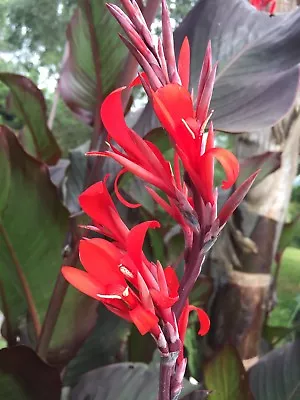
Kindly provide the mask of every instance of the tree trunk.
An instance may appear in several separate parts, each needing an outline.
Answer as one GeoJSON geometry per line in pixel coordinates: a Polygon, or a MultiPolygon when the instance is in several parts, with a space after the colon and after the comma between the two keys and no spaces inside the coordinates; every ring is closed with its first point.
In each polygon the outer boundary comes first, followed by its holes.
{"type": "Polygon", "coordinates": [[[208,264],[209,272],[214,279],[216,289],[211,311],[212,328],[209,340],[209,344],[214,350],[227,342],[235,344],[243,360],[258,356],[262,328],[266,312],[270,306],[269,295],[271,280],[271,268],[290,198],[292,188],[292,184],[297,172],[299,145],[300,127],[299,108],[295,107],[293,111],[275,127],[268,131],[242,134],[237,138],[237,155],[240,160],[267,151],[282,151],[281,168],[270,175],[250,191],[245,202],[235,213],[212,251],[208,264]]]}

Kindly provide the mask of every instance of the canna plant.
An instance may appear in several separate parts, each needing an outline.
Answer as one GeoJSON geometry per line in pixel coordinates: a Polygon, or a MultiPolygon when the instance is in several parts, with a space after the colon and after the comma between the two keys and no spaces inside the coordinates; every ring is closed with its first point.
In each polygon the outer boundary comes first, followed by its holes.
{"type": "Polygon", "coordinates": [[[120,216],[106,186],[108,177],[85,190],[79,197],[80,206],[94,223],[84,227],[100,237],[82,238],[79,245],[79,257],[85,271],[69,266],[63,266],[62,272],[67,281],[82,292],[99,301],[109,310],[124,319],[134,323],[141,335],[151,333],[161,356],[158,400],[178,399],[182,389],[183,379],[188,361],[184,353],[184,341],[190,312],[196,310],[200,324],[199,335],[206,335],[210,326],[209,318],[204,310],[189,304],[189,296],[199,276],[205,257],[233,212],[248,192],[257,174],[253,173],[232,194],[219,211],[217,207],[218,190],[214,183],[214,160],[220,163],[226,176],[221,188],[228,189],[234,185],[239,175],[239,162],[230,151],[214,146],[213,113],[210,106],[217,66],[212,64],[212,50],[209,42],[204,58],[197,93],[189,92],[190,50],[188,39],[183,41],[178,61],[176,63],[170,19],[166,1],[162,0],[162,35],[156,46],[136,1],[121,0],[125,13],[117,5],[107,4],[108,8],[124,30],[128,38],[120,37],[143,70],[131,84],[117,89],[107,96],[99,111],[108,135],[108,151],[91,151],[87,154],[94,157],[108,157],[119,163],[122,167],[114,182],[115,193],[119,201],[129,208],[138,208],[140,204],[131,204],[121,196],[118,188],[119,178],[128,171],[142,180],[148,193],[158,205],[180,225],[185,238],[184,271],[181,280],[177,276],[176,271],[171,265],[163,266],[159,260],[149,260],[143,251],[143,245],[148,229],[160,228],[160,222],[155,220],[142,222],[129,229],[120,216]],[[122,104],[122,93],[137,85],[142,85],[161,124],[169,138],[174,150],[173,163],[169,162],[154,144],[142,138],[126,124],[122,104]]]}

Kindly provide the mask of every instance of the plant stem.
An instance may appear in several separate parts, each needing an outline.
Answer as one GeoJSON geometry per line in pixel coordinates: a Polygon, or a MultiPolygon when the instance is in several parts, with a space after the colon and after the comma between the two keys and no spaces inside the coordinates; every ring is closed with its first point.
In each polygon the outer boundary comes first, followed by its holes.
{"type": "Polygon", "coordinates": [[[37,339],[39,337],[41,329],[38,313],[35,304],[28,282],[24,273],[21,265],[19,261],[12,245],[6,231],[0,222],[0,232],[2,235],[5,243],[12,259],[14,265],[22,287],[28,307],[28,311],[32,321],[36,338],[37,339]]]}
{"type": "Polygon", "coordinates": [[[200,273],[202,265],[206,256],[201,252],[201,234],[194,234],[193,244],[190,252],[188,256],[188,262],[185,269],[184,274],[180,283],[179,292],[179,300],[175,304],[173,308],[177,321],[180,316],[185,305],[189,295],[200,273]]]}
{"type": "MultiPolygon", "coordinates": [[[[58,319],[59,315],[69,284],[62,275],[60,270],[56,280],[56,281],[44,320],[41,332],[37,346],[37,352],[40,357],[46,360],[48,349],[53,333],[56,324],[58,319]]],[[[63,264],[66,265],[76,265],[78,258],[78,252],[79,238],[76,237],[71,245],[71,252],[65,258],[63,264]]],[[[71,221],[71,225],[72,225],[73,221],[71,221]]],[[[72,227],[69,230],[72,231],[72,227]]]]}
{"type": "Polygon", "coordinates": [[[160,366],[159,394],[158,399],[159,400],[171,400],[171,379],[174,372],[176,361],[178,356],[178,352],[171,352],[166,355],[161,355],[160,366]]]}

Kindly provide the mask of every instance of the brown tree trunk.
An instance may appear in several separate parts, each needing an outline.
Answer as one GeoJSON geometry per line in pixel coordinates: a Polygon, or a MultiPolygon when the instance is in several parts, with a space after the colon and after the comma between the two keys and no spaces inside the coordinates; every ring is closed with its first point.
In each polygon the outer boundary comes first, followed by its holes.
{"type": "Polygon", "coordinates": [[[271,280],[271,267],[284,221],[291,194],[292,184],[297,172],[300,130],[299,108],[295,107],[293,111],[275,127],[268,131],[242,134],[237,138],[237,154],[240,160],[267,151],[282,151],[282,159],[280,169],[270,175],[250,191],[247,197],[247,201],[237,210],[215,246],[208,262],[209,273],[213,276],[216,286],[215,295],[212,306],[212,328],[209,339],[210,346],[215,349],[227,342],[234,344],[239,351],[242,359],[246,360],[258,356],[262,328],[266,312],[269,307],[269,295],[271,280]]]}

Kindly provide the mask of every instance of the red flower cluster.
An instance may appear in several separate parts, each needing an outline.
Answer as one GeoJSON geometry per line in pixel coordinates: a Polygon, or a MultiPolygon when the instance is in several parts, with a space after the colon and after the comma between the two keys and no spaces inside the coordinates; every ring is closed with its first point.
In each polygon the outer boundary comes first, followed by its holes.
{"type": "Polygon", "coordinates": [[[250,0],[250,2],[257,10],[264,11],[268,11],[270,15],[274,15],[275,13],[276,5],[277,1],[275,0],[250,0]]]}
{"type": "MultiPolygon", "coordinates": [[[[80,195],[79,201],[82,208],[96,224],[87,228],[112,238],[111,242],[102,238],[82,239],[79,248],[80,260],[86,271],[67,266],[62,268],[63,275],[72,285],[82,292],[100,301],[110,310],[119,316],[134,323],[142,335],[149,332],[154,336],[162,351],[167,345],[159,323],[160,319],[171,328],[176,340],[178,340],[178,330],[171,308],[178,299],[178,291],[179,283],[175,271],[169,266],[163,269],[159,261],[155,263],[148,261],[144,254],[142,249],[146,233],[149,228],[157,228],[161,225],[156,221],[148,221],[137,225],[129,230],[122,220],[108,192],[105,183],[101,181],[93,185],[80,195]]],[[[204,311],[199,312],[201,324],[201,333],[205,334],[209,327],[209,319],[204,311]]]]}
{"type": "Polygon", "coordinates": [[[163,268],[159,261],[155,263],[148,260],[143,251],[143,245],[147,230],[160,227],[158,220],[143,222],[129,229],[121,218],[107,190],[105,181],[94,184],[79,196],[80,207],[91,217],[93,224],[88,228],[108,238],[81,239],[79,249],[80,259],[85,271],[65,266],[61,271],[69,282],[84,293],[100,301],[111,311],[136,325],[141,334],[150,332],[155,339],[160,350],[172,365],[172,399],[180,392],[186,363],[183,353],[183,346],[190,311],[197,311],[200,323],[199,335],[205,335],[209,329],[209,318],[205,312],[189,304],[188,297],[198,277],[206,254],[231,214],[243,199],[255,179],[256,173],[249,177],[229,198],[217,215],[217,190],[214,184],[214,166],[215,158],[222,165],[226,178],[222,185],[222,189],[228,189],[235,183],[239,173],[239,164],[235,156],[227,150],[215,146],[210,107],[217,66],[212,64],[211,46],[209,42],[205,55],[195,98],[193,92],[189,92],[190,60],[190,49],[187,37],[183,42],[177,64],[175,59],[173,39],[166,0],[162,0],[163,39],[155,46],[142,14],[135,0],[120,0],[128,15],[115,5],[108,5],[109,9],[124,29],[129,39],[121,38],[144,70],[128,87],[142,84],[152,104],[154,112],[169,136],[174,149],[174,163],[169,163],[153,143],[143,139],[133,130],[127,126],[123,112],[121,96],[126,87],[118,88],[107,97],[101,106],[101,118],[109,136],[109,150],[101,152],[93,151],[91,155],[110,157],[123,166],[115,181],[115,192],[120,201],[128,207],[137,207],[141,204],[132,205],[122,198],[118,190],[118,178],[128,171],[163,192],[167,199],[162,198],[153,187],[145,186],[148,192],[158,204],[180,224],[185,236],[185,271],[180,283],[172,266],[163,268]]]}

